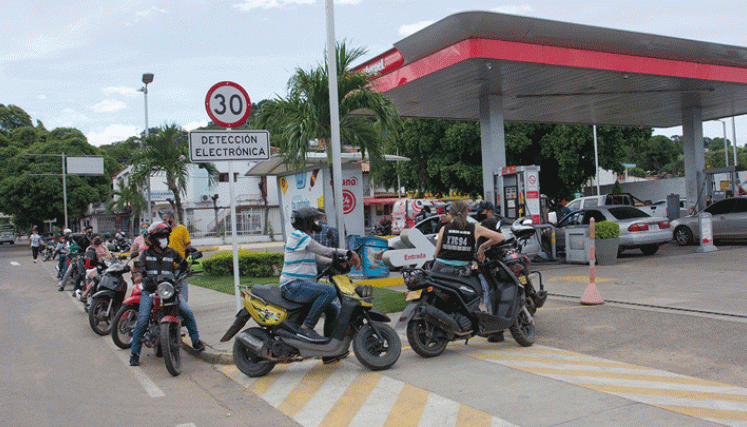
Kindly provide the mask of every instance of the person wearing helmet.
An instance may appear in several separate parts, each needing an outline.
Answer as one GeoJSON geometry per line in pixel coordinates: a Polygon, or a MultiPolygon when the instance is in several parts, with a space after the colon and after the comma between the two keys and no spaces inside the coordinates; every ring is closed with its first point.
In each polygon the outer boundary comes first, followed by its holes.
{"type": "Polygon", "coordinates": [[[311,308],[298,330],[297,335],[304,340],[317,343],[329,341],[313,330],[323,312],[325,312],[325,335],[329,336],[333,330],[336,317],[336,307],[332,302],[336,296],[336,291],[333,285],[316,282],[317,268],[317,263],[324,265],[328,264],[332,261],[330,257],[335,253],[347,256],[350,262],[359,267],[361,262],[357,254],[349,250],[326,247],[311,238],[312,233],[321,231],[321,227],[318,222],[325,215],[315,208],[303,207],[292,211],[291,222],[294,229],[290,235],[285,245],[284,264],[280,277],[280,285],[282,296],[291,301],[302,304],[311,304],[311,308]]]}
{"type": "MultiPolygon", "coordinates": [[[[169,246],[177,251],[182,257],[186,257],[186,251],[191,245],[191,241],[188,229],[183,225],[178,223],[173,210],[165,210],[160,213],[162,221],[170,226],[172,231],[168,241],[170,241],[169,246]]],[[[188,284],[185,280],[181,285],[181,297],[186,301],[188,301],[188,284]]]]}
{"type": "MultiPolygon", "coordinates": [[[[142,338],[147,326],[153,303],[152,294],[156,289],[156,277],[160,275],[176,276],[177,270],[183,271],[190,268],[189,263],[175,250],[169,247],[169,236],[172,230],[168,224],[158,222],[150,226],[144,236],[148,246],[138,257],[138,262],[133,272],[142,276],[142,292],[136,324],[133,333],[130,362],[130,366],[138,366],[140,362],[139,357],[142,344],[142,338]]],[[[195,318],[185,299],[180,300],[180,313],[183,318],[192,342],[192,347],[199,352],[204,350],[205,346],[200,340],[195,318]]]]}

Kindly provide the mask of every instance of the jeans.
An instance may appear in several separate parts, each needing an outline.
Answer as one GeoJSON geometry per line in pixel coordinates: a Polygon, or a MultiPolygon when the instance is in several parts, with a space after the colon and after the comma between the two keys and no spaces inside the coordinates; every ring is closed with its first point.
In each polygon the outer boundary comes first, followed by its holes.
{"type": "Polygon", "coordinates": [[[75,279],[74,284],[73,291],[77,290],[81,288],[81,282],[85,273],[85,257],[81,255],[78,258],[77,264],[78,268],[78,273],[75,279]]]}
{"type": "Polygon", "coordinates": [[[38,246],[33,246],[31,247],[32,251],[32,255],[34,260],[36,260],[37,259],[40,247],[38,246]]]}
{"type": "Polygon", "coordinates": [[[336,298],[337,294],[336,288],[332,285],[308,281],[297,280],[281,286],[281,292],[283,297],[291,301],[302,304],[313,303],[303,323],[307,327],[313,329],[323,312],[325,313],[325,323],[324,332],[327,337],[332,333],[339,309],[338,305],[330,303],[336,298]]]}
{"type": "MultiPolygon", "coordinates": [[[[153,304],[153,300],[151,292],[143,289],[140,301],[139,309],[136,324],[133,333],[133,337],[131,351],[131,355],[139,355],[142,347],[142,339],[149,322],[150,315],[153,304]]],[[[182,300],[179,307],[183,322],[187,329],[193,344],[199,340],[199,334],[197,328],[196,321],[193,313],[186,302],[182,300]]]]}
{"type": "Polygon", "coordinates": [[[483,274],[479,274],[478,276],[480,280],[482,286],[483,292],[483,300],[487,314],[493,314],[493,308],[491,303],[492,291],[489,284],[483,274]]]}
{"type": "Polygon", "coordinates": [[[64,277],[67,267],[67,254],[64,254],[60,253],[59,255],[58,270],[58,279],[60,279],[64,277]]]}

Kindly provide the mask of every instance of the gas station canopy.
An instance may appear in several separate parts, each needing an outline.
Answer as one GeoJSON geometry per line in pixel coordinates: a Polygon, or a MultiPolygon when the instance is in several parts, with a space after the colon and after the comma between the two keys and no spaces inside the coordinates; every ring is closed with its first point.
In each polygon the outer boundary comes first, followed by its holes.
{"type": "Polygon", "coordinates": [[[372,85],[391,98],[402,116],[411,117],[477,120],[481,118],[480,96],[491,94],[501,96],[504,119],[508,121],[654,127],[669,127],[681,125],[683,111],[688,108],[699,108],[703,121],[747,114],[747,48],[509,15],[485,12],[466,12],[450,16],[394,44],[394,48],[356,68],[377,73],[372,85]]]}

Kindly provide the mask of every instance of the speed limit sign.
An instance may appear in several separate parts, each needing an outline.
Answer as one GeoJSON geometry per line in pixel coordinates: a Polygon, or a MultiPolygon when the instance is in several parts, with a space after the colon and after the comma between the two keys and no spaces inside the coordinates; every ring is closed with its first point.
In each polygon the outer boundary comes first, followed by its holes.
{"type": "Polygon", "coordinates": [[[241,86],[236,83],[228,81],[223,81],[212,86],[208,92],[205,101],[205,105],[209,116],[215,124],[227,128],[233,128],[241,125],[246,122],[250,114],[251,108],[251,102],[247,93],[241,86]]]}

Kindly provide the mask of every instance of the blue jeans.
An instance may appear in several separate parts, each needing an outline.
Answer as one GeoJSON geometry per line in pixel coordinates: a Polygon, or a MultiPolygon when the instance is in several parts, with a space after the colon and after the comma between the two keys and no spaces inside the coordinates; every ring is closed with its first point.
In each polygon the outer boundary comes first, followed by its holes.
{"type": "Polygon", "coordinates": [[[85,257],[82,255],[78,257],[77,263],[78,269],[78,273],[75,279],[74,285],[73,289],[74,291],[81,288],[81,282],[85,273],[85,257]]]}
{"type": "Polygon", "coordinates": [[[58,279],[60,279],[64,277],[67,267],[67,254],[64,254],[60,253],[59,255],[58,270],[58,279]]]}
{"type": "Polygon", "coordinates": [[[330,335],[334,327],[334,323],[339,312],[339,307],[335,304],[331,304],[337,295],[336,289],[333,285],[307,281],[297,280],[281,286],[281,292],[283,297],[291,301],[302,304],[312,303],[312,305],[303,323],[307,327],[313,329],[318,321],[322,313],[325,312],[325,323],[324,332],[326,336],[330,335]]]}
{"type": "MultiPolygon", "coordinates": [[[[141,296],[137,320],[133,333],[133,337],[131,351],[131,355],[139,355],[142,347],[142,338],[148,325],[151,311],[153,304],[153,300],[151,292],[143,290],[141,296]]],[[[180,301],[180,313],[183,319],[183,323],[186,327],[193,343],[199,340],[199,334],[197,328],[196,321],[193,313],[185,301],[180,301]]]]}

